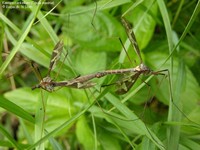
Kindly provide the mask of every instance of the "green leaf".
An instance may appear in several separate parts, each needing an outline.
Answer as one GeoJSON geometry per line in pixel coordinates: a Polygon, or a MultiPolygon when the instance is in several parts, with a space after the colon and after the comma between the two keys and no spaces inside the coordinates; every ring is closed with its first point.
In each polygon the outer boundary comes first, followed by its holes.
{"type": "Polygon", "coordinates": [[[79,72],[81,75],[88,74],[98,71],[105,70],[106,68],[106,53],[104,52],[98,52],[83,50],[79,50],[77,54],[75,56],[75,65],[74,65],[77,70],[79,70],[79,72]]]}
{"type": "Polygon", "coordinates": [[[108,150],[119,150],[123,149],[120,144],[119,140],[113,135],[111,134],[113,133],[106,132],[105,130],[100,132],[102,134],[98,134],[99,137],[98,138],[103,148],[103,149],[108,150]]]}
{"type": "Polygon", "coordinates": [[[84,149],[95,149],[95,142],[93,134],[90,128],[89,127],[85,117],[83,116],[77,121],[76,128],[76,134],[78,139],[81,144],[82,146],[83,144],[84,149]]]}
{"type": "MultiPolygon", "coordinates": [[[[63,22],[67,22],[63,29],[66,33],[70,35],[74,42],[80,44],[82,47],[87,48],[91,50],[98,51],[103,51],[101,50],[108,51],[119,51],[121,48],[121,44],[118,39],[119,37],[123,39],[124,39],[125,34],[121,25],[116,19],[109,14],[105,12],[97,12],[97,13],[94,19],[94,28],[91,24],[91,22],[93,17],[93,13],[84,13],[73,16],[70,17],[70,20],[65,20],[67,19],[63,18],[63,22]],[[82,28],[78,25],[81,21],[81,24],[82,28]]],[[[80,11],[86,8],[78,8],[80,9],[75,8],[77,9],[72,11],[80,11]]]]}

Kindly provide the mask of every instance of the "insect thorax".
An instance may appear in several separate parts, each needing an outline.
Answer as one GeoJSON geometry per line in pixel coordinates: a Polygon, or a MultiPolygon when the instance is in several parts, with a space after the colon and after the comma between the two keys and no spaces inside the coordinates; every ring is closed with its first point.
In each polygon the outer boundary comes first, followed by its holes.
{"type": "Polygon", "coordinates": [[[50,92],[54,90],[54,85],[52,81],[54,81],[48,76],[44,78],[43,78],[40,83],[40,86],[44,89],[50,92]]]}
{"type": "Polygon", "coordinates": [[[145,64],[141,63],[139,66],[141,72],[142,72],[146,75],[150,74],[152,72],[145,64]]]}

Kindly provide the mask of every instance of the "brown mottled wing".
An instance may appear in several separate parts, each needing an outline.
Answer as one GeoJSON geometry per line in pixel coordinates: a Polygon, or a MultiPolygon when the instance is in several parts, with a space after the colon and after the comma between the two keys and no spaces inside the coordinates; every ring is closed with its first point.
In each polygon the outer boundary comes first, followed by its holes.
{"type": "Polygon", "coordinates": [[[116,92],[118,94],[123,94],[127,93],[137,80],[140,75],[140,72],[135,73],[137,74],[132,75],[130,79],[128,79],[125,81],[119,81],[117,84],[117,86],[120,86],[116,92]]]}
{"type": "Polygon", "coordinates": [[[62,54],[63,45],[63,41],[62,40],[58,42],[55,46],[53,50],[53,52],[51,58],[48,72],[47,76],[50,76],[50,74],[53,68],[54,70],[56,63],[60,58],[61,52],[62,54]]]}
{"type": "Polygon", "coordinates": [[[142,59],[140,52],[140,51],[136,38],[134,33],[132,29],[131,30],[131,25],[127,22],[125,18],[122,17],[121,20],[127,34],[132,46],[134,49],[140,60],[140,64],[143,62],[142,59]]]}
{"type": "Polygon", "coordinates": [[[79,76],[70,80],[57,82],[54,82],[54,87],[59,86],[64,86],[68,87],[81,89],[88,88],[92,87],[96,85],[95,83],[88,81],[94,78],[96,78],[96,74],[94,73],[95,74],[90,74],[82,76],[79,75],[79,76]]]}

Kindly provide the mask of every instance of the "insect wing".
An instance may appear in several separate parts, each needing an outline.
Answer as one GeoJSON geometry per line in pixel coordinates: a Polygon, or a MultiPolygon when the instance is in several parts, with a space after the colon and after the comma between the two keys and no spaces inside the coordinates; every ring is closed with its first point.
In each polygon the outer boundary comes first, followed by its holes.
{"type": "Polygon", "coordinates": [[[116,92],[116,93],[120,95],[123,94],[127,93],[137,80],[140,75],[140,74],[138,71],[137,73],[131,76],[131,78],[128,78],[128,79],[124,81],[125,80],[117,82],[117,86],[119,87],[120,86],[116,92]]]}
{"type": "Polygon", "coordinates": [[[141,63],[143,62],[141,56],[139,46],[138,46],[136,38],[134,33],[131,28],[131,25],[125,20],[126,19],[122,17],[121,20],[122,23],[124,27],[130,41],[132,46],[134,49],[140,60],[140,64],[141,63]]]}
{"type": "Polygon", "coordinates": [[[62,54],[63,45],[63,41],[62,40],[58,42],[54,48],[50,62],[48,73],[48,77],[49,76],[51,71],[55,68],[56,64],[56,63],[60,58],[61,52],[62,54]]]}

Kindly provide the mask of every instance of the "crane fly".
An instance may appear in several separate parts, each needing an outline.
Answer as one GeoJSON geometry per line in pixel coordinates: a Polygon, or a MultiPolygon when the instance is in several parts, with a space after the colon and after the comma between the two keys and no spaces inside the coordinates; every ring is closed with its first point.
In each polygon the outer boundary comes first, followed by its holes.
{"type": "MultiPolygon", "coordinates": [[[[51,75],[51,71],[54,69],[57,62],[60,58],[60,56],[62,52],[63,46],[63,42],[61,41],[59,41],[55,46],[53,50],[53,52],[50,61],[48,72],[46,76],[47,77],[41,78],[41,80],[39,84],[32,87],[32,91],[33,90],[37,88],[41,88],[47,91],[51,92],[55,90],[55,87],[63,87],[80,88],[87,88],[93,86],[95,85],[93,83],[85,82],[87,81],[93,78],[94,78],[94,76],[93,74],[80,77],[75,78],[67,81],[63,81],[57,82],[52,79],[50,73],[51,75]]],[[[40,76],[42,75],[38,75],[40,76]]]]}
{"type": "MultiPolygon", "coordinates": [[[[121,17],[121,21],[124,27],[129,40],[130,41],[132,46],[140,60],[140,64],[134,68],[121,69],[113,70],[108,70],[96,73],[92,75],[96,78],[100,78],[110,74],[124,74],[131,73],[130,77],[127,78],[127,77],[123,79],[116,82],[115,84],[119,85],[120,89],[119,87],[116,92],[118,94],[123,94],[127,93],[130,89],[135,83],[140,76],[141,74],[146,75],[166,75],[161,72],[166,71],[168,70],[162,70],[155,72],[150,69],[144,64],[141,56],[139,47],[136,40],[135,35],[130,25],[125,19],[126,18],[121,17]]],[[[123,47],[126,53],[127,53],[126,49],[123,47]]],[[[120,42],[122,43],[121,39],[120,42]]],[[[128,54],[127,55],[128,57],[128,54]]]]}
{"type": "MultiPolygon", "coordinates": [[[[124,27],[129,40],[138,57],[139,57],[140,63],[137,67],[133,68],[136,71],[131,71],[134,72],[127,80],[118,81],[117,84],[122,85],[116,92],[119,94],[124,94],[129,91],[129,90],[135,83],[141,74],[146,75],[156,75],[160,74],[161,75],[166,75],[161,72],[166,71],[168,70],[161,70],[156,72],[150,69],[144,64],[141,56],[139,47],[134,33],[132,29],[131,30],[131,25],[127,22],[125,18],[121,17],[121,21],[124,27]]],[[[126,49],[124,47],[125,52],[127,53],[126,49]]]]}
{"type": "MultiPolygon", "coordinates": [[[[166,71],[168,70],[162,70],[155,72],[149,69],[143,62],[140,52],[139,47],[136,40],[134,33],[131,28],[130,24],[122,17],[122,19],[121,17],[122,23],[125,29],[132,46],[140,60],[140,64],[134,68],[119,69],[113,70],[107,70],[103,71],[88,75],[82,76],[73,80],[69,81],[73,86],[72,82],[73,83],[79,83],[79,81],[84,82],[85,82],[94,78],[100,78],[108,75],[115,74],[124,74],[131,73],[131,76],[128,78],[124,78],[123,80],[119,81],[116,82],[117,85],[120,85],[120,88],[115,92],[119,94],[124,94],[129,91],[129,90],[134,84],[137,80],[141,74],[148,75],[156,75],[160,74],[161,75],[166,75],[160,72],[166,71]]],[[[63,82],[56,85],[60,85],[64,84],[67,85],[67,82],[63,82]]],[[[124,47],[125,52],[127,53],[125,49],[124,47]]],[[[122,43],[121,40],[120,42],[122,43]]]]}
{"type": "Polygon", "coordinates": [[[51,72],[54,68],[56,64],[56,63],[59,59],[63,48],[63,42],[61,41],[59,41],[55,46],[53,50],[52,56],[51,57],[49,66],[47,75],[45,76],[47,77],[42,78],[41,75],[39,75],[41,79],[40,83],[39,84],[34,86],[33,88],[32,86],[32,90],[37,89],[35,88],[40,88],[44,89],[48,91],[52,91],[53,89],[53,87],[51,83],[53,81],[51,77],[50,76],[51,72]]]}
{"type": "MultiPolygon", "coordinates": [[[[78,81],[80,81],[85,82],[94,78],[100,78],[108,75],[117,74],[126,74],[131,73],[131,75],[129,78],[125,78],[115,83],[121,87],[115,92],[119,94],[124,94],[128,92],[129,90],[134,84],[137,80],[141,74],[146,75],[156,75],[160,74],[161,75],[166,75],[161,72],[166,71],[168,70],[162,70],[155,72],[150,69],[144,64],[141,56],[139,47],[137,43],[137,41],[129,23],[122,17],[121,20],[123,25],[125,29],[132,46],[140,60],[140,64],[134,68],[119,69],[113,70],[107,70],[88,75],[82,76],[76,79],[76,81],[74,80],[71,81],[71,83],[73,82],[74,83],[78,81]]],[[[124,47],[125,52],[127,53],[125,49],[124,47]]],[[[122,43],[121,39],[120,42],[122,43]]]]}
{"type": "Polygon", "coordinates": [[[166,69],[157,71],[153,71],[149,69],[146,65],[144,65],[142,58],[140,54],[139,46],[138,46],[133,30],[131,28],[130,24],[122,17],[121,19],[122,23],[125,28],[127,34],[132,46],[134,49],[140,60],[140,66],[139,64],[136,68],[132,68],[137,70],[135,71],[131,71],[136,73],[134,74],[130,77],[131,79],[119,81],[118,84],[125,85],[121,87],[125,87],[124,89],[122,88],[117,90],[117,91],[119,94],[123,94],[127,92],[134,84],[141,74],[148,75],[167,75],[162,72],[166,72],[168,73],[169,81],[169,85],[170,97],[171,101],[176,108],[189,120],[199,126],[200,125],[196,123],[189,119],[174,102],[172,96],[172,89],[170,79],[171,81],[169,71],[170,70],[166,69]]]}
{"type": "Polygon", "coordinates": [[[81,89],[82,88],[87,88],[92,87],[96,85],[95,83],[87,82],[95,78],[101,78],[108,75],[119,74],[125,74],[130,73],[132,74],[129,79],[118,81],[117,84],[121,85],[121,89],[120,87],[116,92],[119,94],[123,94],[129,91],[129,90],[133,85],[139,77],[142,74],[146,75],[151,74],[162,74],[161,71],[155,72],[151,70],[145,65],[144,64],[141,57],[139,48],[133,31],[131,30],[130,25],[123,17],[122,19],[122,23],[125,28],[128,37],[140,60],[140,64],[134,68],[110,70],[101,71],[96,73],[80,76],[73,79],[68,80],[64,81],[54,81],[50,76],[51,70],[55,67],[56,63],[59,59],[63,48],[63,42],[59,41],[54,48],[51,59],[48,72],[46,77],[43,78],[38,85],[35,86],[31,89],[41,88],[46,90],[50,92],[53,91],[55,87],[68,87],[81,89]]]}

